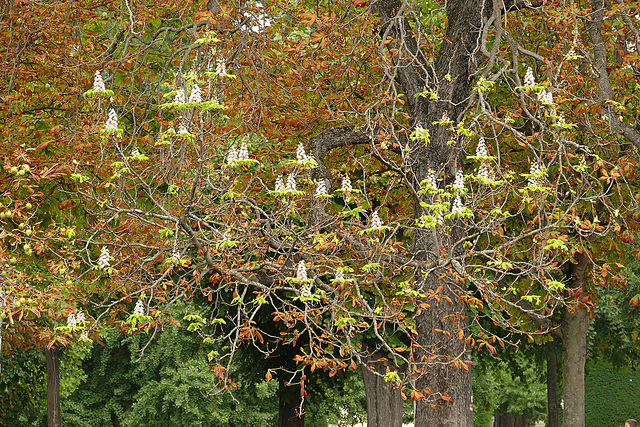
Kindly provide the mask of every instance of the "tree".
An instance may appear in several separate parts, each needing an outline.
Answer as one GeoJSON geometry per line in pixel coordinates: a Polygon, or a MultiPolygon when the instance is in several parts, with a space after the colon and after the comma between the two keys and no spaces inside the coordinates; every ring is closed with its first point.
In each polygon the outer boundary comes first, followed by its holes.
{"type": "Polygon", "coordinates": [[[471,425],[470,350],[504,342],[484,328],[472,337],[469,326],[478,314],[532,336],[561,331],[565,347],[565,426],[581,425],[583,417],[583,373],[586,333],[594,283],[617,282],[617,234],[631,240],[636,228],[636,150],[640,142],[633,118],[633,74],[638,63],[638,32],[632,21],[636,5],[589,6],[558,3],[459,1],[414,5],[388,0],[365,2],[244,4],[209,2],[207,10],[193,4],[174,10],[167,4],[117,11],[112,2],[100,7],[97,21],[74,20],[82,41],[94,49],[82,51],[83,62],[74,62],[78,85],[73,124],[60,137],[74,143],[63,193],[82,206],[83,227],[74,229],[76,246],[61,249],[43,234],[31,236],[53,256],[64,253],[84,268],[66,270],[98,324],[108,319],[124,320],[125,331],[152,330],[170,319],[163,316],[170,304],[198,293],[210,301],[211,314],[195,327],[211,347],[210,358],[221,391],[235,387],[229,374],[237,349],[250,344],[267,356],[286,348],[292,351],[296,368],[273,370],[305,398],[309,375],[319,368],[332,375],[359,362],[386,369],[377,373],[419,401],[415,425],[471,425]],[[256,321],[268,307],[271,319],[285,327],[276,334],[256,321]],[[553,330],[553,315],[563,309],[562,328],[553,330]],[[612,99],[611,81],[620,89],[620,99],[612,99]],[[602,32],[616,33],[605,44],[602,32]],[[368,356],[383,353],[379,363],[368,356]]]}

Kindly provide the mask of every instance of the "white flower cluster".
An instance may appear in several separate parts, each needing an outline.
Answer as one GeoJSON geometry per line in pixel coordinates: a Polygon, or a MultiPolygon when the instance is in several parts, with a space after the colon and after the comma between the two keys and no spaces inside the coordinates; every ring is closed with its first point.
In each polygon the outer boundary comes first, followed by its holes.
{"type": "Polygon", "coordinates": [[[132,151],[131,155],[132,157],[136,157],[141,155],[141,154],[138,148],[136,148],[132,151]]]}
{"type": "Polygon", "coordinates": [[[106,247],[102,247],[100,255],[98,261],[98,266],[102,269],[110,266],[110,256],[109,249],[106,247]]]}
{"type": "Polygon", "coordinates": [[[560,127],[566,127],[567,125],[566,120],[564,116],[564,114],[560,113],[559,116],[557,123],[560,127]]]}
{"type": "Polygon", "coordinates": [[[528,66],[525,76],[525,86],[529,87],[534,86],[535,86],[535,79],[532,68],[528,66]]]}
{"type": "Polygon", "coordinates": [[[552,92],[548,89],[544,89],[538,93],[538,101],[546,105],[550,105],[554,103],[553,98],[552,92]]]}
{"type": "Polygon", "coordinates": [[[421,122],[416,123],[415,132],[415,137],[418,139],[426,139],[428,136],[428,131],[423,127],[421,122]]]}
{"type": "Polygon", "coordinates": [[[230,147],[227,154],[227,164],[232,164],[238,161],[238,152],[236,148],[234,147],[230,147]]]}
{"type": "Polygon", "coordinates": [[[100,71],[96,71],[94,77],[93,90],[98,92],[102,92],[106,91],[105,85],[100,71]]]}
{"type": "Polygon", "coordinates": [[[455,214],[462,213],[463,211],[463,204],[460,195],[456,195],[453,203],[451,212],[455,214]]]}
{"type": "Polygon", "coordinates": [[[297,161],[305,161],[307,157],[303,144],[300,142],[297,147],[296,153],[296,157],[297,161]]]}
{"type": "Polygon", "coordinates": [[[311,296],[311,287],[307,284],[306,284],[301,287],[300,294],[301,297],[307,298],[311,296]]]}
{"type": "Polygon", "coordinates": [[[216,66],[215,73],[219,75],[227,75],[226,66],[224,59],[220,58],[218,58],[216,62],[216,66]]]}
{"type": "Polygon", "coordinates": [[[489,157],[487,148],[484,137],[480,137],[478,143],[476,150],[476,156],[480,158],[485,158],[489,157]]]}
{"type": "Polygon", "coordinates": [[[460,168],[456,173],[456,174],[453,186],[454,190],[457,190],[457,192],[464,192],[464,177],[463,172],[460,168]]]}
{"type": "Polygon", "coordinates": [[[374,211],[371,217],[370,224],[371,222],[371,228],[378,229],[382,228],[383,226],[382,222],[377,211],[374,211]]]}
{"type": "Polygon", "coordinates": [[[296,274],[296,278],[300,280],[306,280],[308,279],[306,266],[304,261],[302,259],[298,264],[296,274]]]}
{"type": "Polygon", "coordinates": [[[247,160],[249,160],[249,153],[248,146],[246,141],[243,141],[239,150],[238,155],[238,160],[242,161],[247,160]]]}
{"type": "Polygon", "coordinates": [[[528,179],[528,186],[539,186],[540,184],[540,177],[536,175],[538,175],[540,171],[540,167],[538,163],[531,163],[529,172],[532,176],[528,179]]]}
{"type": "Polygon", "coordinates": [[[202,97],[201,90],[197,82],[195,82],[189,97],[189,103],[201,103],[202,101],[202,97]]]}
{"type": "Polygon", "coordinates": [[[188,134],[189,132],[185,125],[182,123],[180,123],[178,129],[177,134],[188,134]]]}
{"type": "Polygon", "coordinates": [[[77,320],[75,314],[72,312],[71,311],[68,315],[67,320],[67,327],[76,327],[77,325],[77,320]]]}
{"type": "Polygon", "coordinates": [[[313,157],[306,154],[304,147],[302,143],[299,143],[296,150],[296,160],[299,162],[316,161],[313,157]]]}
{"type": "Polygon", "coordinates": [[[176,88],[176,92],[174,100],[175,103],[180,104],[186,103],[186,99],[185,92],[182,88],[178,88],[177,90],[176,88]]]}
{"type": "Polygon", "coordinates": [[[69,313],[67,318],[67,322],[66,326],[69,327],[75,327],[80,326],[86,321],[86,317],[84,313],[80,310],[76,315],[72,312],[69,313]]]}
{"type": "Polygon", "coordinates": [[[316,188],[316,196],[325,196],[329,193],[327,193],[326,185],[324,181],[324,179],[322,179],[318,184],[316,188]]]}
{"type": "Polygon", "coordinates": [[[175,259],[176,260],[180,260],[180,255],[178,251],[174,249],[171,254],[171,258],[175,259]]]}
{"type": "Polygon", "coordinates": [[[482,179],[487,180],[491,180],[491,170],[489,166],[485,163],[483,162],[479,167],[477,176],[482,179]]]}
{"type": "Polygon", "coordinates": [[[337,272],[336,270],[335,279],[337,281],[344,281],[345,279],[344,273],[342,270],[338,270],[337,272]]]}
{"type": "Polygon", "coordinates": [[[105,124],[105,130],[117,130],[118,124],[118,117],[116,111],[112,108],[111,108],[108,114],[108,116],[107,120],[105,124]]]}
{"type": "Polygon", "coordinates": [[[139,316],[144,316],[144,304],[142,300],[138,300],[134,308],[134,313],[132,314],[139,316]]]}
{"type": "Polygon", "coordinates": [[[434,171],[430,169],[427,174],[426,180],[427,184],[430,188],[431,189],[436,190],[438,189],[436,177],[434,171]]]}
{"type": "Polygon", "coordinates": [[[275,184],[275,191],[278,192],[285,190],[285,187],[284,182],[282,176],[278,176],[276,179],[275,184]]]}
{"type": "Polygon", "coordinates": [[[348,175],[346,175],[342,178],[341,185],[341,191],[345,194],[343,195],[348,196],[351,192],[353,190],[351,181],[348,175]]]}
{"type": "Polygon", "coordinates": [[[227,164],[229,165],[233,164],[238,161],[249,160],[249,152],[247,143],[244,140],[238,150],[234,147],[230,147],[227,154],[227,164]]]}
{"type": "Polygon", "coordinates": [[[446,122],[450,121],[450,119],[446,111],[442,113],[441,121],[446,122]]]}
{"type": "Polygon", "coordinates": [[[292,173],[290,173],[287,178],[287,180],[285,190],[288,192],[296,192],[297,190],[295,178],[295,175],[292,173]]]}

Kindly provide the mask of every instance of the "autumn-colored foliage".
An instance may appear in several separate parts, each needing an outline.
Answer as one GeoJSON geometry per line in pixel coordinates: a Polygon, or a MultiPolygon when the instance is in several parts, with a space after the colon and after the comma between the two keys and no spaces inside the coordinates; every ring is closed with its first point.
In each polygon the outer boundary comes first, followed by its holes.
{"type": "Polygon", "coordinates": [[[212,2],[158,2],[151,6],[114,1],[91,4],[15,2],[3,11],[2,113],[3,117],[2,236],[0,256],[15,288],[3,287],[5,316],[15,321],[8,331],[11,346],[35,339],[46,345],[65,345],[86,329],[87,337],[114,323],[125,333],[156,330],[171,319],[163,313],[176,300],[196,298],[210,305],[209,318],[187,317],[183,322],[201,334],[222,391],[236,386],[228,374],[236,349],[251,347],[267,357],[292,348],[295,355],[280,367],[267,370],[266,379],[282,374],[305,395],[305,376],[321,369],[330,375],[368,361],[377,350],[403,369],[380,374],[434,407],[465,403],[471,390],[447,390],[440,373],[449,368],[466,388],[472,349],[494,351],[507,340],[481,328],[478,319],[486,315],[509,331],[527,333],[532,340],[550,333],[558,312],[585,313],[597,302],[596,285],[625,286],[620,270],[626,257],[623,242],[635,242],[638,225],[637,116],[638,30],[631,17],[638,13],[637,3],[608,5],[550,2],[543,5],[515,2],[488,8],[481,2],[424,3],[417,9],[391,1],[314,3],[277,1],[271,4],[212,2]],[[60,328],[70,312],[90,315],[80,327],[60,328]]]}

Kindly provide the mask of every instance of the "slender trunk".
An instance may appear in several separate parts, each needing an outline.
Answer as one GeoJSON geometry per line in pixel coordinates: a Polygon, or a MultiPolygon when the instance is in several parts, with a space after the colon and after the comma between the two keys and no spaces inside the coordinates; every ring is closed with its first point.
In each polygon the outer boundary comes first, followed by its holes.
{"type": "Polygon", "coordinates": [[[580,253],[575,253],[576,265],[568,261],[565,265],[565,273],[568,278],[568,287],[577,297],[578,301],[564,309],[562,326],[563,346],[563,390],[564,408],[563,427],[585,427],[585,398],[584,379],[585,365],[588,347],[586,338],[589,326],[589,314],[587,308],[580,303],[579,291],[584,289],[588,259],[587,255],[580,253]]]}
{"type": "Polygon", "coordinates": [[[548,410],[548,418],[547,427],[560,427],[559,420],[558,400],[557,389],[557,358],[554,351],[550,351],[547,355],[547,388],[548,410]]]}
{"type": "Polygon", "coordinates": [[[47,398],[48,420],[48,427],[61,427],[60,396],[59,371],[59,362],[57,349],[54,345],[53,347],[45,349],[45,353],[47,372],[47,398]]]}
{"type": "Polygon", "coordinates": [[[563,372],[564,406],[563,427],[585,427],[585,395],[584,382],[585,364],[587,352],[587,333],[589,326],[589,316],[586,307],[580,307],[571,312],[566,312],[564,316],[563,329],[563,372]]]}
{"type": "Polygon", "coordinates": [[[397,370],[396,366],[390,366],[390,362],[377,361],[384,356],[378,352],[374,352],[369,359],[371,360],[361,366],[361,370],[363,378],[367,403],[367,427],[402,427],[403,404],[400,390],[391,382],[386,382],[383,377],[388,369],[386,368],[397,370]]]}
{"type": "Polygon", "coordinates": [[[281,378],[279,381],[279,404],[278,427],[304,427],[304,411],[300,411],[303,403],[302,399],[298,393],[299,388],[292,386],[287,386],[281,378]]]}

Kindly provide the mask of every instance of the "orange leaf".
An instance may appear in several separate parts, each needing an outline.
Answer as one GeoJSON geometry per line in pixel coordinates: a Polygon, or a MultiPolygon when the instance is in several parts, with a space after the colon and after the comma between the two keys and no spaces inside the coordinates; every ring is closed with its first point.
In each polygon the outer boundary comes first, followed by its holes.
{"type": "Polygon", "coordinates": [[[424,394],[417,390],[412,390],[410,396],[413,401],[416,401],[421,400],[425,398],[424,394]]]}

